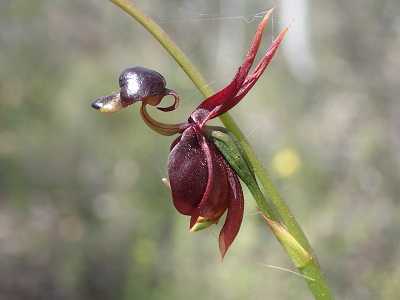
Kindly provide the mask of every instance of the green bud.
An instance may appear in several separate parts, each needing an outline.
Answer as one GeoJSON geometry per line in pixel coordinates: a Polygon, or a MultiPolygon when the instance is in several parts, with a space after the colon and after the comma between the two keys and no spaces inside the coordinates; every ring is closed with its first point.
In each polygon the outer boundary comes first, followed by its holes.
{"type": "Polygon", "coordinates": [[[297,269],[301,269],[305,267],[309,264],[312,258],[307,252],[300,244],[287,230],[283,225],[278,222],[269,219],[261,213],[280,243],[291,258],[294,264],[297,269]]]}
{"type": "Polygon", "coordinates": [[[250,184],[254,184],[256,180],[251,164],[246,154],[239,141],[235,135],[225,128],[221,127],[214,127],[208,126],[204,128],[211,137],[215,146],[219,149],[221,153],[233,169],[246,185],[250,184]]]}

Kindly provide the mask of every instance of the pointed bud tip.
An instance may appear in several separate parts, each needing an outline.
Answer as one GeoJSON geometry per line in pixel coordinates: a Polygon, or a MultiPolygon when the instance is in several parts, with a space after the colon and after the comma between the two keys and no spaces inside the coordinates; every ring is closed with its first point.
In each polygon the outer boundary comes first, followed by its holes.
{"type": "Polygon", "coordinates": [[[283,29],[275,40],[275,42],[276,40],[279,44],[280,42],[283,38],[287,32],[288,30],[291,26],[294,21],[294,19],[283,29]]]}
{"type": "Polygon", "coordinates": [[[276,7],[277,6],[274,6],[270,9],[269,9],[264,17],[264,19],[269,19],[276,7]]]}

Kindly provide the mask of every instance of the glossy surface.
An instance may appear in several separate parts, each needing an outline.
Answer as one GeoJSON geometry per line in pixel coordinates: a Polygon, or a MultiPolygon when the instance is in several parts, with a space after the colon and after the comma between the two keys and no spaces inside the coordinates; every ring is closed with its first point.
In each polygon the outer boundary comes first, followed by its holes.
{"type": "Polygon", "coordinates": [[[175,99],[174,103],[168,107],[158,107],[159,110],[166,111],[170,111],[176,109],[179,104],[179,97],[174,91],[166,88],[166,82],[163,76],[159,73],[153,70],[138,66],[131,66],[122,71],[119,78],[120,93],[102,97],[95,100],[94,101],[91,106],[103,113],[114,113],[136,102],[141,101],[146,104],[157,106],[166,95],[172,95],[175,99]]]}
{"type": "Polygon", "coordinates": [[[153,70],[138,66],[132,66],[125,69],[121,74],[119,78],[119,84],[121,88],[121,101],[124,107],[132,104],[138,101],[142,101],[154,97],[160,100],[165,95],[166,87],[166,82],[163,76],[159,73],[153,70]]]}

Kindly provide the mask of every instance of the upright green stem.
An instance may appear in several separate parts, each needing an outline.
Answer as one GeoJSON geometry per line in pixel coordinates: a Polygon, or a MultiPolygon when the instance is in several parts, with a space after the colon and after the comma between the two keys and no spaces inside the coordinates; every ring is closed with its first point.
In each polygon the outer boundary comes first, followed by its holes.
{"type": "MultiPolygon", "coordinates": [[[[301,228],[287,206],[277,187],[270,178],[262,163],[248,142],[240,129],[229,114],[225,113],[220,118],[225,127],[235,134],[241,142],[244,149],[252,164],[254,171],[260,182],[264,187],[275,208],[285,225],[287,230],[294,238],[307,252],[311,259],[306,265],[299,268],[300,272],[306,276],[306,281],[311,291],[316,299],[332,299],[334,298],[327,284],[314,252],[311,247],[301,228]]],[[[140,9],[128,0],[108,0],[122,9],[134,18],[150,32],[170,54],[176,61],[199,90],[205,98],[210,97],[213,93],[212,89],[208,86],[206,81],[201,74],[187,57],[157,23],[156,23],[140,9]]],[[[296,262],[296,257],[292,257],[290,253],[288,252],[294,262],[296,262]]]]}
{"type": "Polygon", "coordinates": [[[213,94],[213,90],[207,85],[206,81],[202,75],[194,66],[188,58],[162,28],[152,19],[134,4],[128,0],[108,0],[122,9],[130,15],[152,34],[175,60],[203,95],[206,98],[213,94]]]}

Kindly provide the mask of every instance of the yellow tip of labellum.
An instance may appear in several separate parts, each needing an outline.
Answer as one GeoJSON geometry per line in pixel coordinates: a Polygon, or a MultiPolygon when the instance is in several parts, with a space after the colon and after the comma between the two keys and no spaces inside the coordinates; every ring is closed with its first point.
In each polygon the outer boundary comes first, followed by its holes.
{"type": "Polygon", "coordinates": [[[119,92],[118,94],[114,94],[96,99],[91,105],[94,108],[98,110],[103,113],[109,114],[114,113],[122,109],[123,108],[120,97],[120,96],[119,92]]]}
{"type": "Polygon", "coordinates": [[[190,228],[190,232],[196,232],[207,228],[214,224],[215,223],[210,220],[199,216],[195,224],[190,228]]]}

